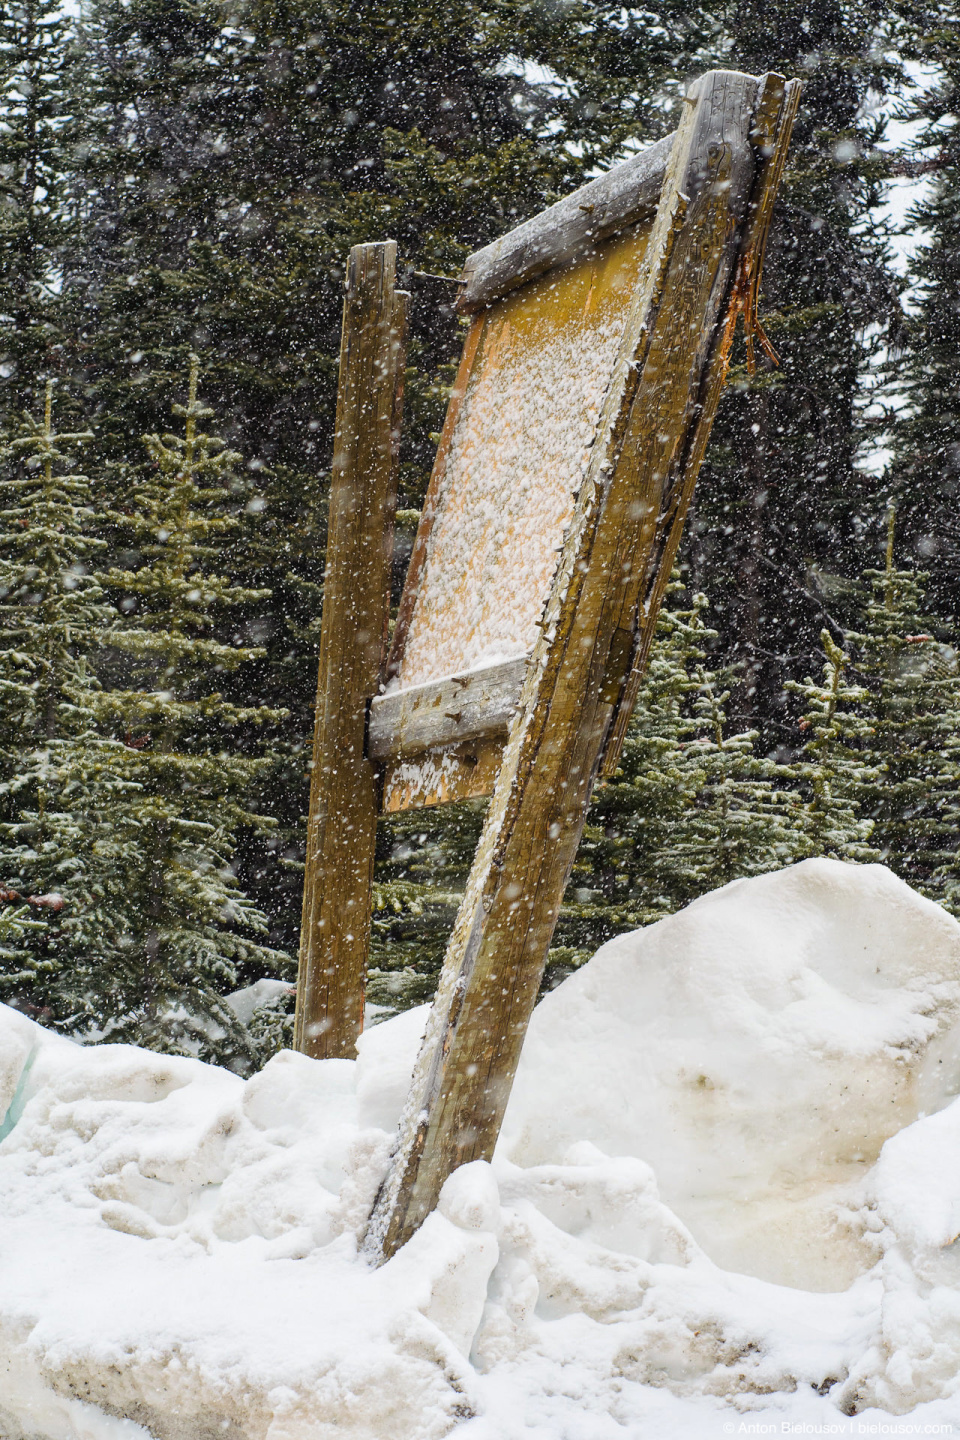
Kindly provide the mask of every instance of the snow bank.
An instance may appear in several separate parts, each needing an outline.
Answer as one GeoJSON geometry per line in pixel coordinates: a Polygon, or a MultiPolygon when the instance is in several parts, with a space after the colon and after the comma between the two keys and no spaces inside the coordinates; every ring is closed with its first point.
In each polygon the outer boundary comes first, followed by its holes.
{"type": "Polygon", "coordinates": [[[616,940],[542,1004],[535,1017],[497,1158],[451,1176],[437,1212],[391,1263],[373,1272],[356,1259],[357,1238],[386,1161],[426,1012],[420,1009],[382,1024],[363,1036],[359,1061],[314,1062],[285,1051],[249,1082],[213,1067],[115,1045],[83,1050],[0,1008],[0,1434],[12,1440],[214,1440],[431,1440],[456,1431],[458,1440],[600,1440],[667,1435],[700,1440],[747,1420],[782,1426],[891,1419],[890,1411],[927,1427],[960,1425],[960,1263],[953,1244],[960,1227],[960,926],[881,869],[817,861],[726,888],[642,933],[616,940]]]}
{"type": "Polygon", "coordinates": [[[713,1259],[726,1267],[804,1288],[839,1290],[876,1260],[875,1248],[837,1210],[892,1135],[960,1092],[960,925],[878,865],[854,867],[817,859],[773,874],[733,883],[655,926],[612,941],[538,1007],[526,1045],[500,1149],[520,1164],[560,1160],[573,1142],[587,1138],[611,1155],[636,1155],[653,1165],[663,1199],[685,1220],[713,1259]]]}

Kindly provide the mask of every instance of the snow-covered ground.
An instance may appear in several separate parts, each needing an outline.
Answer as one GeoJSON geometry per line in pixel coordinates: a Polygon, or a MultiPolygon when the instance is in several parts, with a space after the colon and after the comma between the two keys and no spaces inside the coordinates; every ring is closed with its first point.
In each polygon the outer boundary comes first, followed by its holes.
{"type": "Polygon", "coordinates": [[[784,872],[730,885],[648,930],[613,941],[537,1008],[495,1163],[467,1166],[448,1181],[439,1211],[389,1264],[374,1272],[356,1258],[357,1237],[386,1162],[425,1014],[411,1011],[366,1033],[359,1061],[314,1062],[285,1051],[249,1082],[215,1068],[120,1046],[78,1048],[0,1006],[0,1353],[0,1436],[65,1440],[429,1440],[455,1432],[457,1440],[701,1440],[732,1434],[952,1434],[960,1419],[960,925],[879,867],[810,861],[784,872]]]}

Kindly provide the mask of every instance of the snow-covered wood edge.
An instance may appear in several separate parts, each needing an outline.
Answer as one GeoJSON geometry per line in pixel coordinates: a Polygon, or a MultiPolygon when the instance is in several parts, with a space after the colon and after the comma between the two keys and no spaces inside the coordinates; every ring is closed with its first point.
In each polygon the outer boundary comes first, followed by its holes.
{"type": "Polygon", "coordinates": [[[463,314],[478,311],[537,276],[565,262],[630,225],[649,218],[656,211],[676,134],[670,134],[577,190],[468,258],[462,272],[458,307],[463,314]]]}
{"type": "Polygon", "coordinates": [[[649,565],[650,589],[641,599],[636,618],[633,663],[626,679],[609,732],[600,769],[601,780],[615,775],[654,639],[657,618],[676,555],[728,369],[733,328],[741,314],[747,336],[759,328],[756,310],[767,236],[803,87],[801,81],[791,80],[781,87],[778,77],[767,77],[762,85],[750,137],[759,158],[758,174],[751,199],[723,336],[715,346],[701,384],[696,425],[690,432],[687,451],[676,468],[677,479],[671,494],[672,503],[660,529],[661,542],[655,549],[656,563],[649,565]]]}

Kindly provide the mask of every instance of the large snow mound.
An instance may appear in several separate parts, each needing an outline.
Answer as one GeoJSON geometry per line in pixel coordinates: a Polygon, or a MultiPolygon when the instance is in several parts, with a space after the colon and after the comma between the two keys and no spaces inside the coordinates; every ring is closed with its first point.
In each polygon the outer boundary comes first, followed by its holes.
{"type": "Polygon", "coordinates": [[[693,1440],[763,1421],[778,1432],[903,1416],[934,1434],[960,1422],[960,1100],[960,925],[879,867],[810,861],[786,871],[726,887],[658,925],[611,943],[537,1009],[495,1163],[466,1166],[449,1180],[437,1211],[392,1262],[373,1272],[357,1258],[357,1239],[388,1157],[426,1011],[412,1011],[365,1034],[358,1062],[314,1062],[285,1051],[247,1083],[217,1068],[117,1045],[81,1049],[0,1006],[0,1435],[18,1440],[432,1440],[455,1431],[461,1440],[639,1440],[662,1434],[693,1440]]]}
{"type": "Polygon", "coordinates": [[[502,1152],[522,1165],[559,1161],[573,1142],[587,1138],[609,1154],[638,1156],[654,1167],[662,1197],[689,1226],[713,1259],[726,1267],[805,1288],[840,1290],[876,1260],[875,1249],[841,1213],[852,1186],[875,1162],[885,1141],[918,1118],[939,1109],[960,1092],[960,929],[954,919],[877,865],[855,867],[814,859],[781,872],[733,883],[658,924],[612,941],[540,1006],[532,1022],[501,1143],[502,1152]]]}

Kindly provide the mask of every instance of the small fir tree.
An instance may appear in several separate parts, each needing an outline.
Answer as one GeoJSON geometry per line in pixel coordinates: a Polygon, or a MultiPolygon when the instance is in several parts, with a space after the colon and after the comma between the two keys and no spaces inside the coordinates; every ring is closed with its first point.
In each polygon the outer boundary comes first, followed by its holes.
{"type": "Polygon", "coordinates": [[[409,811],[382,817],[378,830],[376,881],[374,885],[371,954],[367,998],[386,1015],[432,999],[446,947],[480,835],[488,801],[470,800],[429,811],[409,811]]]}
{"type": "Polygon", "coordinates": [[[0,680],[5,700],[3,722],[9,742],[26,734],[49,740],[61,734],[64,687],[72,684],[77,697],[92,690],[84,657],[91,640],[112,614],[97,581],[89,573],[91,558],[106,545],[89,534],[91,486],[88,476],[72,471],[79,447],[94,438],[89,431],[56,435],[52,422],[52,383],[47,384],[43,421],[26,413],[19,428],[0,448],[0,505],[0,644],[0,680]]]}
{"type": "Polygon", "coordinates": [[[136,829],[125,823],[124,802],[137,785],[129,777],[125,747],[99,732],[105,702],[92,661],[117,620],[90,568],[106,543],[89,533],[98,521],[90,478],[74,469],[78,447],[93,438],[87,431],[56,435],[52,421],[52,387],[48,382],[43,422],[26,415],[19,431],[0,450],[0,685],[3,696],[0,863],[9,900],[32,890],[34,907],[49,914],[48,924],[33,922],[22,931],[20,948],[0,960],[5,998],[57,1027],[75,1032],[104,1020],[103,993],[126,947],[130,923],[129,890],[141,860],[136,829]]]}
{"type": "MultiPolygon", "coordinates": [[[[615,778],[595,792],[560,922],[552,963],[573,964],[588,958],[597,944],[624,930],[650,923],[674,911],[687,897],[683,874],[677,870],[674,843],[697,800],[703,776],[691,762],[687,744],[691,730],[689,711],[699,683],[694,671],[712,634],[701,624],[706,598],[697,594],[690,609],[663,607],[647,670],[634,711],[615,778]]],[[[674,595],[682,588],[676,578],[670,588],[674,595]]]]}
{"type": "Polygon", "coordinates": [[[678,866],[682,863],[687,900],[737,879],[768,872],[794,862],[802,854],[800,798],[790,786],[790,769],[755,752],[760,737],[757,730],[731,732],[728,711],[733,679],[730,669],[713,672],[701,663],[696,666],[697,689],[692,708],[695,729],[688,750],[691,764],[702,778],[696,802],[675,845],[678,866]]]}
{"type": "Polygon", "coordinates": [[[111,569],[101,578],[122,597],[121,606],[131,617],[113,639],[132,667],[128,684],[107,696],[107,706],[126,734],[132,774],[141,788],[130,803],[142,833],[145,863],[136,885],[131,971],[138,978],[139,1000],[115,1028],[151,1048],[193,1049],[241,1064],[254,1059],[248,1037],[222,996],[239,982],[288,967],[289,956],[252,938],[267,932],[266,918],[243,892],[232,866],[239,831],[267,832],[272,822],[249,805],[248,793],[272,761],[242,753],[224,737],[282,718],[274,708],[232,705],[214,686],[215,679],[261,656],[262,649],[218,639],[214,624],[224,611],[264,599],[264,591],[234,586],[222,571],[225,541],[241,524],[236,512],[245,489],[234,468],[240,457],[199,425],[214,413],[197,399],[198,359],[191,356],[188,404],[172,408],[185,422],[185,434],[144,437],[153,467],[134,484],[136,512],[112,516],[115,523],[128,529],[144,563],[134,570],[111,569]]]}
{"type": "Polygon", "coordinates": [[[873,760],[874,722],[869,718],[872,696],[868,689],[849,680],[850,658],[825,629],[820,636],[826,657],[821,681],[809,677],[803,682],[788,682],[788,690],[802,698],[805,709],[799,724],[805,739],[795,770],[805,792],[804,820],[807,854],[865,863],[879,858],[879,852],[869,844],[875,822],[862,812],[866,787],[878,784],[882,770],[873,760]]]}
{"type": "Polygon", "coordinates": [[[956,796],[960,787],[960,757],[954,744],[960,712],[960,680],[955,649],[945,642],[950,633],[923,611],[926,574],[894,567],[894,511],[890,509],[886,568],[864,570],[863,581],[868,590],[859,632],[849,635],[871,698],[868,711],[874,730],[873,753],[880,772],[863,784],[863,811],[875,822],[872,838],[883,860],[914,887],[936,899],[943,898],[946,877],[956,872],[958,842],[956,796]]]}
{"type": "MultiPolygon", "coordinates": [[[[8,903],[0,911],[0,1002],[12,1004],[14,1008],[23,1008],[23,995],[36,985],[36,970],[33,951],[24,943],[32,933],[44,932],[46,926],[32,914],[29,904],[8,903]]],[[[13,899],[15,892],[4,892],[13,899]]],[[[35,1016],[43,1013],[35,1009],[35,1016]]]]}
{"type": "Polygon", "coordinates": [[[726,711],[730,691],[705,661],[716,633],[703,625],[706,596],[695,595],[690,610],[663,608],[647,673],[634,712],[616,778],[596,793],[574,871],[574,887],[563,909],[554,958],[559,970],[588,958],[597,945],[614,934],[662,918],[707,891],[741,876],[762,873],[799,858],[799,798],[785,788],[790,772],[755,752],[756,731],[730,735],[726,711]]]}

